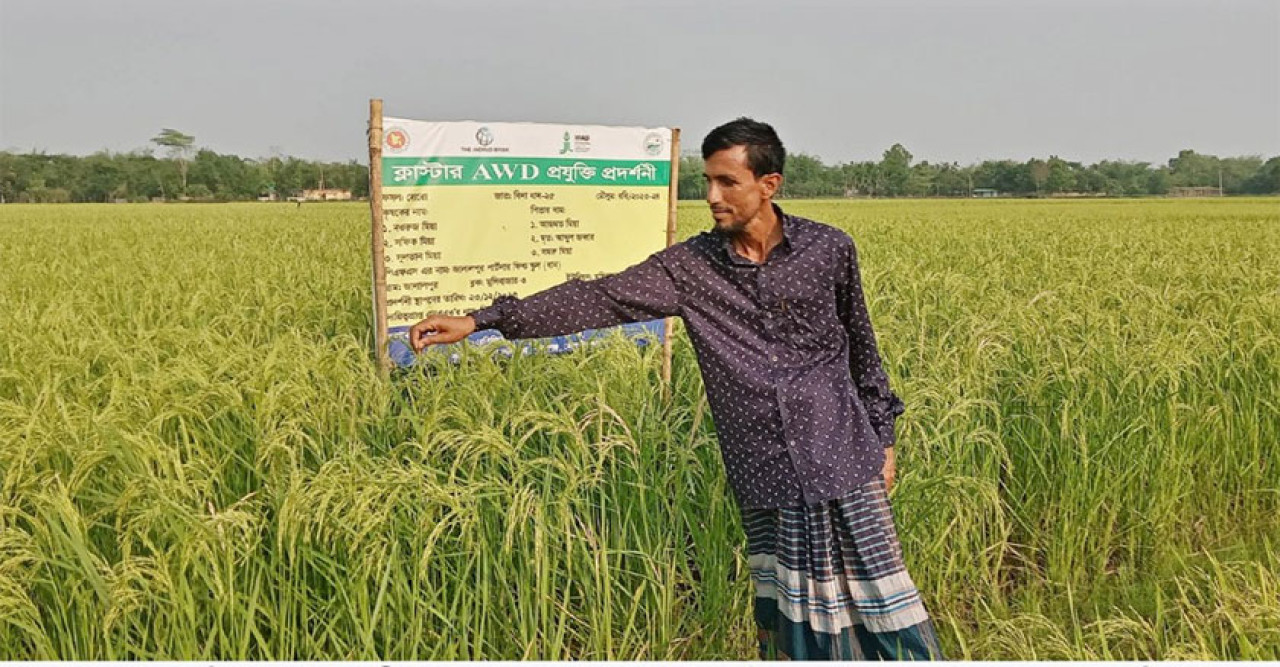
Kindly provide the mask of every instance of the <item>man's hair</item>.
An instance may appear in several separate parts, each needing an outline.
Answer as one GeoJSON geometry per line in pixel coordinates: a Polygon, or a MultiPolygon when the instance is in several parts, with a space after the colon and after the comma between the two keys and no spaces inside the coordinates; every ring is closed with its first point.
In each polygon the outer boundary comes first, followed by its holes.
{"type": "Polygon", "coordinates": [[[775,130],[769,124],[757,121],[747,117],[741,117],[713,129],[704,139],[701,148],[703,160],[709,159],[716,152],[741,145],[746,147],[747,164],[757,178],[769,174],[783,172],[785,160],[785,149],[775,130]]]}

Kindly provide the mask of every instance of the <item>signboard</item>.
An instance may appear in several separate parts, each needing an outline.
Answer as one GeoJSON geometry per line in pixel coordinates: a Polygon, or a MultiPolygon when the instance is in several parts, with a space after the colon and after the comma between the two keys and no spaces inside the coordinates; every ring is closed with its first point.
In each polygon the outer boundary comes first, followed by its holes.
{"type": "MultiPolygon", "coordinates": [[[[491,304],[498,295],[523,297],[574,278],[592,279],[623,270],[673,242],[679,130],[660,128],[484,122],[431,122],[382,116],[380,100],[371,101],[370,161],[375,313],[378,355],[383,364],[407,365],[414,360],[407,338],[408,328],[431,313],[461,315],[491,304]]],[[[669,352],[669,322],[659,321],[624,326],[629,335],[663,338],[669,352]]],[[[546,341],[548,352],[572,349],[600,332],[587,332],[546,341]]],[[[500,338],[496,331],[474,333],[471,342],[479,343],[500,338]]]]}

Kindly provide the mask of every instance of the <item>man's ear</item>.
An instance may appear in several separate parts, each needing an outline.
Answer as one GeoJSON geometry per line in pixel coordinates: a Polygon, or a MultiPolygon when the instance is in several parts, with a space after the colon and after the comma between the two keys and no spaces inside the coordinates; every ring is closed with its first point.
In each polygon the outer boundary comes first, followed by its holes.
{"type": "Polygon", "coordinates": [[[776,195],[780,188],[783,181],[783,176],[778,173],[771,173],[760,178],[763,190],[763,194],[770,198],[776,195]]]}

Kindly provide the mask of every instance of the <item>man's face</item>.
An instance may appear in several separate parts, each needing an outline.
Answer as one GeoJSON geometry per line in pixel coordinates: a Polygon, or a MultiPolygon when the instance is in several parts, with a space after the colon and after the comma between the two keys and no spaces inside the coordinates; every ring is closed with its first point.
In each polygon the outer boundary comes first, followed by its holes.
{"type": "Polygon", "coordinates": [[[762,208],[770,205],[770,200],[780,181],[780,175],[770,174],[757,178],[748,165],[746,146],[739,145],[713,153],[705,162],[704,173],[707,183],[707,199],[717,230],[732,234],[741,233],[762,208]]]}

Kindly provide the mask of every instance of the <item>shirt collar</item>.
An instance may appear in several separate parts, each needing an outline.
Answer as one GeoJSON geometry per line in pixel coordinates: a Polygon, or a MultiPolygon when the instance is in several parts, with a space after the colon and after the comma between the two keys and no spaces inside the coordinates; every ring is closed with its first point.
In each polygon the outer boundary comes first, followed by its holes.
{"type": "MultiPolygon", "coordinates": [[[[778,204],[770,202],[775,214],[779,220],[782,228],[783,239],[776,247],[771,250],[770,254],[766,259],[766,263],[776,258],[780,258],[790,253],[793,248],[793,241],[794,223],[791,216],[785,213],[778,204]]],[[[720,237],[722,249],[726,260],[733,264],[755,265],[755,263],[737,254],[732,247],[729,235],[717,232],[720,237]]]]}

